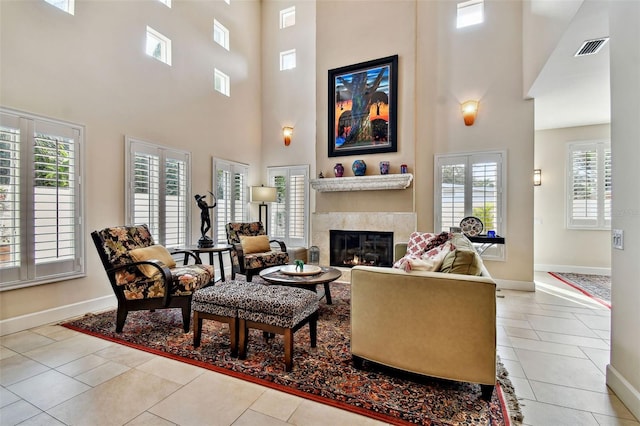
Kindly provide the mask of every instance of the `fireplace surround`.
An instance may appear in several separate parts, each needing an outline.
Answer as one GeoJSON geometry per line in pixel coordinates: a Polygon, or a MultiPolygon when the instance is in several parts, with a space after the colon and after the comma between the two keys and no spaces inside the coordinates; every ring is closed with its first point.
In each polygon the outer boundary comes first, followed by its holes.
{"type": "Polygon", "coordinates": [[[390,267],[393,262],[393,232],[375,231],[335,230],[330,230],[329,253],[330,261],[330,265],[340,267],[352,267],[357,265],[378,266],[390,267]]]}

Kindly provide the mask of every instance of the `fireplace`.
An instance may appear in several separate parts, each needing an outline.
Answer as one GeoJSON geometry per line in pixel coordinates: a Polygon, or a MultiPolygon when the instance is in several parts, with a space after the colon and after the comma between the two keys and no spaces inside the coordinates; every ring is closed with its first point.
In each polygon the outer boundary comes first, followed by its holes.
{"type": "Polygon", "coordinates": [[[337,230],[330,230],[330,239],[329,243],[330,259],[330,266],[347,267],[352,267],[358,265],[381,266],[391,267],[393,263],[393,232],[367,231],[337,230]]]}

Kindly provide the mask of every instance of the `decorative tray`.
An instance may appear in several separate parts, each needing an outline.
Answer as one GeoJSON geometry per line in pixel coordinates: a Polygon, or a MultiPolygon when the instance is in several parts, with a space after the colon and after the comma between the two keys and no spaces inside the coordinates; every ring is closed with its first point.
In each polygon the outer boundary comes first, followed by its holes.
{"type": "Polygon", "coordinates": [[[478,236],[482,232],[484,227],[482,221],[478,218],[473,216],[469,216],[462,219],[460,223],[460,227],[463,233],[467,236],[473,236],[471,237],[478,236]]]}
{"type": "Polygon", "coordinates": [[[280,270],[283,274],[299,276],[312,275],[316,275],[322,271],[321,267],[314,265],[309,265],[305,264],[302,271],[296,269],[296,265],[286,265],[280,268],[280,270]]]}

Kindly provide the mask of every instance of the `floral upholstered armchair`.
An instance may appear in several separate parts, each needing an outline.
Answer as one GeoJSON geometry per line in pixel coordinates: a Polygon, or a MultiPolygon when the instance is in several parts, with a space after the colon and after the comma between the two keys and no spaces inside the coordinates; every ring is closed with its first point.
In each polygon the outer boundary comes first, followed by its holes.
{"type": "Polygon", "coordinates": [[[188,251],[177,251],[173,253],[185,253],[185,259],[194,259],[194,264],[177,265],[171,254],[163,246],[155,245],[147,225],[111,227],[96,231],[91,234],[101,260],[118,301],[116,325],[116,332],[121,333],[129,311],[171,308],[182,308],[183,326],[185,332],[189,332],[192,292],[209,284],[214,279],[214,271],[211,265],[202,264],[198,255],[188,251]]]}
{"type": "Polygon", "coordinates": [[[228,244],[233,246],[231,253],[233,272],[243,274],[246,276],[247,281],[251,281],[253,276],[261,270],[269,267],[288,264],[289,260],[285,242],[276,240],[270,240],[266,234],[261,222],[250,222],[248,223],[228,223],[226,229],[228,244]]]}

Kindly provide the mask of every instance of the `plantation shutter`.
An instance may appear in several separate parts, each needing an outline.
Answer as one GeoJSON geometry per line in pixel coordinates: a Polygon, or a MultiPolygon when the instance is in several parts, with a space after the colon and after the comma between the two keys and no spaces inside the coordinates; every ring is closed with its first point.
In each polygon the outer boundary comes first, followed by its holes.
{"type": "Polygon", "coordinates": [[[569,228],[605,228],[610,226],[611,216],[611,151],[607,142],[581,142],[568,144],[568,168],[569,172],[568,187],[568,214],[567,223],[569,228]]]}
{"type": "Polygon", "coordinates": [[[459,226],[460,220],[465,217],[465,202],[466,198],[465,183],[466,158],[460,158],[452,157],[450,158],[440,158],[436,171],[438,173],[437,182],[439,184],[435,191],[440,193],[440,211],[436,213],[440,220],[440,225],[436,228],[439,232],[443,231],[447,231],[453,226],[459,226]]]}
{"type": "Polygon", "coordinates": [[[0,277],[2,282],[18,281],[20,277],[21,253],[21,230],[20,223],[22,219],[20,213],[21,194],[20,179],[20,147],[21,139],[20,120],[16,117],[4,114],[0,114],[1,123],[0,128],[0,246],[3,250],[0,254],[0,277]]]}
{"type": "Polygon", "coordinates": [[[277,201],[270,204],[269,233],[271,237],[284,240],[288,246],[306,246],[308,239],[308,195],[309,191],[308,182],[308,166],[298,166],[276,167],[268,168],[269,184],[277,188],[277,201]]]}
{"type": "Polygon", "coordinates": [[[157,145],[127,138],[128,148],[128,166],[127,223],[132,224],[147,224],[156,243],[171,247],[189,245],[190,201],[189,171],[190,163],[190,154],[186,152],[162,147],[157,145]]]}
{"type": "Polygon", "coordinates": [[[247,188],[248,170],[248,166],[242,164],[230,162],[218,159],[214,159],[214,180],[213,184],[217,200],[217,205],[214,210],[215,232],[214,240],[221,244],[226,244],[227,240],[226,233],[226,224],[230,222],[245,222],[248,217],[248,192],[247,188]]]}

